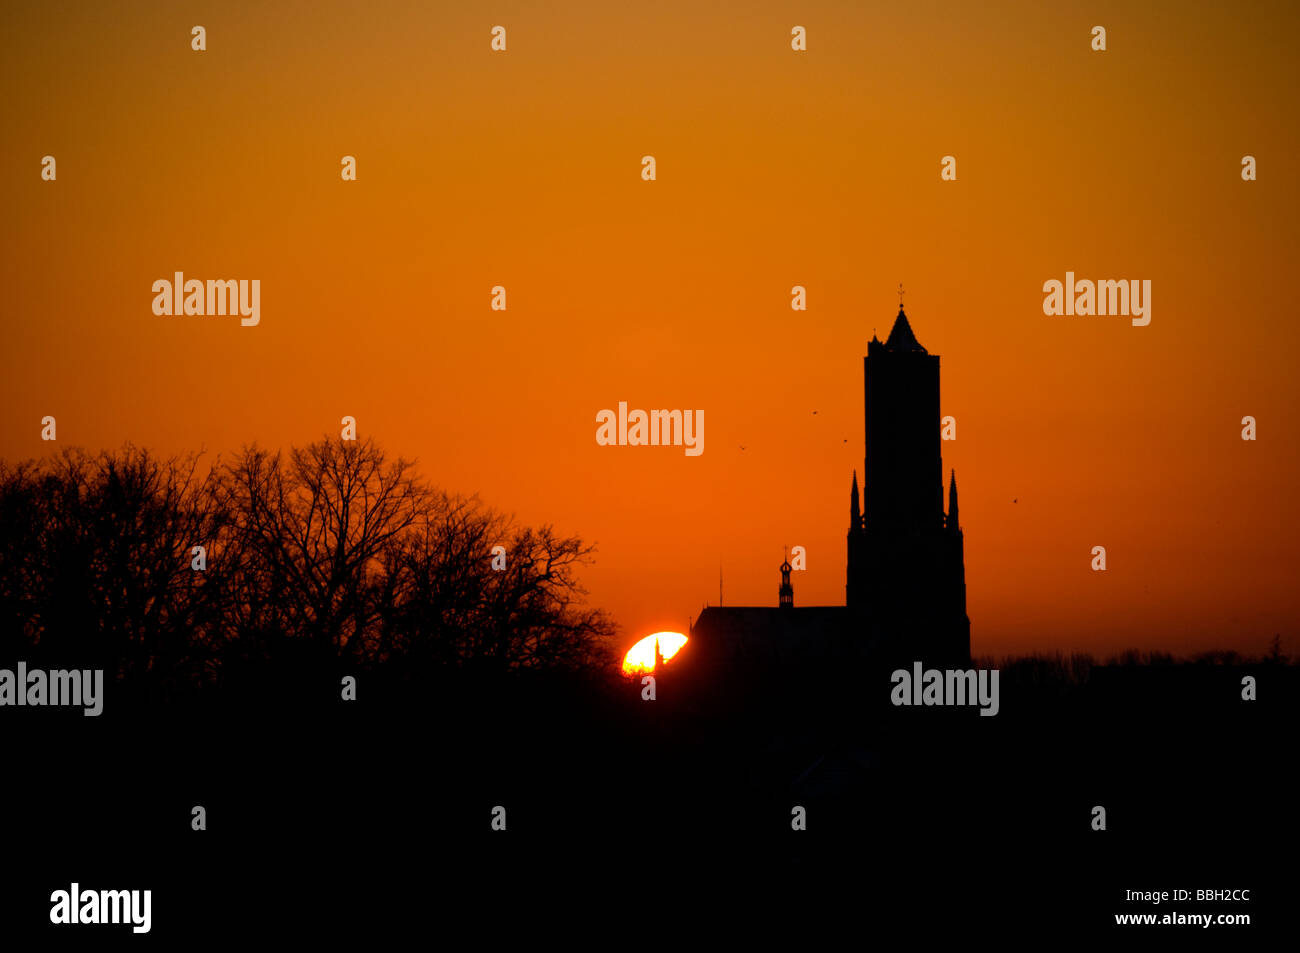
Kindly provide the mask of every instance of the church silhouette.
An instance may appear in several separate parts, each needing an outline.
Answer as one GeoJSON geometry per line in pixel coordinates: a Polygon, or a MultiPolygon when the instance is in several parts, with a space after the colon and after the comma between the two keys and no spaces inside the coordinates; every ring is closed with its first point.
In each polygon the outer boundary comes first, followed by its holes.
{"type": "Polygon", "coordinates": [[[777,607],[706,606],[689,631],[692,659],[723,666],[740,661],[787,662],[843,659],[893,665],[919,661],[939,667],[967,667],[970,662],[970,625],[966,610],[963,533],[960,526],[955,471],[950,478],[945,514],[940,424],[940,359],[919,344],[901,304],[887,341],[872,336],[864,362],[865,434],[866,451],[861,493],[856,470],[852,476],[844,606],[795,607],[788,559],[782,567],[777,607]]]}

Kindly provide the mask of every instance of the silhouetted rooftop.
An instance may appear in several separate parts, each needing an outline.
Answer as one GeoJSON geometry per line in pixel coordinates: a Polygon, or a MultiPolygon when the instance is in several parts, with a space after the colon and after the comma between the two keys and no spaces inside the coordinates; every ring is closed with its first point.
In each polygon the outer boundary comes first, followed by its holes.
{"type": "Polygon", "coordinates": [[[927,353],[925,348],[918,342],[901,306],[895,322],[885,346],[889,349],[896,351],[912,351],[922,353],[927,353]]]}
{"type": "Polygon", "coordinates": [[[692,627],[691,638],[699,640],[697,649],[732,657],[812,657],[841,654],[845,651],[858,649],[862,640],[860,621],[849,608],[841,606],[820,606],[787,608],[767,607],[728,607],[706,607],[692,627]]]}

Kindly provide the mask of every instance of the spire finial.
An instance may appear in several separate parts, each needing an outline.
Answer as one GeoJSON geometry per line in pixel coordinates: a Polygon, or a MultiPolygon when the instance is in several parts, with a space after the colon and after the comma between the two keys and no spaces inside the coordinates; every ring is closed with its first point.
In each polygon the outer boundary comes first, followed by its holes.
{"type": "Polygon", "coordinates": [[[900,299],[900,312],[904,311],[903,310],[903,304],[904,288],[902,283],[900,282],[898,287],[899,287],[898,295],[900,299]]]}

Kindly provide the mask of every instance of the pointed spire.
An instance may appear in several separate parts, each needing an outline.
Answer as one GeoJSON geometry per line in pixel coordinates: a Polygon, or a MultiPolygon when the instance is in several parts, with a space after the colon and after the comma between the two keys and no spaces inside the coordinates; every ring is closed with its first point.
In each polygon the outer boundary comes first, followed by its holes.
{"type": "Polygon", "coordinates": [[[927,353],[925,348],[918,342],[903,309],[901,306],[885,346],[890,350],[899,351],[914,351],[922,353],[927,353]]]}
{"type": "Polygon", "coordinates": [[[851,531],[859,529],[861,525],[861,519],[860,498],[858,485],[855,468],[853,474],[853,478],[851,492],[851,518],[850,529],[851,531]]]}
{"type": "Polygon", "coordinates": [[[958,499],[954,468],[951,472],[951,477],[949,491],[948,513],[946,525],[950,530],[960,530],[958,511],[958,499]]]}

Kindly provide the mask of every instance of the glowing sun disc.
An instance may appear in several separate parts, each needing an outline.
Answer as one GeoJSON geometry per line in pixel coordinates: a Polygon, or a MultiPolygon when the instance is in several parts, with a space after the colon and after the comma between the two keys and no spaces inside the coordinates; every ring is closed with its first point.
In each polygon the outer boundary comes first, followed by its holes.
{"type": "Polygon", "coordinates": [[[627,653],[622,663],[622,672],[627,675],[653,671],[655,667],[655,645],[657,640],[660,655],[666,662],[674,656],[687,641],[687,637],[679,633],[666,631],[652,634],[638,641],[627,653]]]}

